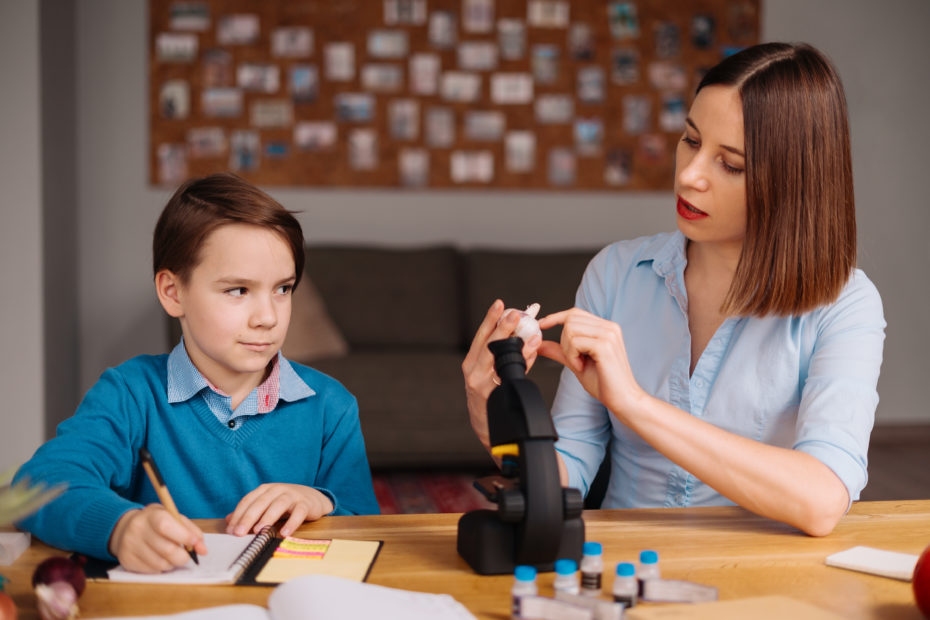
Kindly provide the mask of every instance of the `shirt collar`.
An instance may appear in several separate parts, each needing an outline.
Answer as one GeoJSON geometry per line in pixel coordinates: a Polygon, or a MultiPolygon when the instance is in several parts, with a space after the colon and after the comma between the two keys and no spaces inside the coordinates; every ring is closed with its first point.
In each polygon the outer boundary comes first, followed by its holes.
{"type": "MultiPolygon", "coordinates": [[[[255,389],[263,396],[259,400],[259,412],[266,412],[272,410],[279,399],[291,402],[314,395],[315,391],[301,378],[279,350],[276,362],[276,367],[265,381],[255,389]],[[277,391],[273,386],[276,379],[278,384],[277,391]]],[[[214,389],[193,363],[188,355],[182,339],[169,355],[167,362],[167,400],[172,403],[182,402],[188,400],[205,389],[214,389]]]]}
{"type": "Polygon", "coordinates": [[[671,234],[657,235],[650,240],[643,249],[636,265],[651,261],[653,269],[659,276],[665,277],[672,273],[682,270],[687,261],[685,249],[687,241],[682,232],[678,230],[671,234]]]}

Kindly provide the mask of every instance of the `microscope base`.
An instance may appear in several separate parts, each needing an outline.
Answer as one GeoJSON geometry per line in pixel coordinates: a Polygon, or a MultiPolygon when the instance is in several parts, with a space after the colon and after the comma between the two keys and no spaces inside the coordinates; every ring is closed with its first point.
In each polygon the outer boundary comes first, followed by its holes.
{"type": "Polygon", "coordinates": [[[460,519],[458,525],[457,550],[459,554],[477,574],[488,575],[513,573],[517,564],[532,564],[540,573],[553,571],[555,559],[570,558],[580,563],[585,536],[584,522],[580,517],[564,520],[558,555],[550,561],[538,563],[519,558],[515,547],[516,539],[517,523],[502,523],[496,510],[476,510],[464,514],[460,519]]]}

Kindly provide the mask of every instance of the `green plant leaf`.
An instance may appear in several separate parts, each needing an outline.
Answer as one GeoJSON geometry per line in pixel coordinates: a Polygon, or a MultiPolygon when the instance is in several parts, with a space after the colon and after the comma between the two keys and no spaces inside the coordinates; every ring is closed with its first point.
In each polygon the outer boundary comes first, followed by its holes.
{"type": "MultiPolygon", "coordinates": [[[[0,526],[10,525],[30,515],[62,493],[67,485],[62,484],[51,487],[41,483],[33,485],[25,478],[10,486],[0,486],[0,526]]],[[[6,473],[3,474],[4,484],[8,483],[9,478],[6,473]]]]}

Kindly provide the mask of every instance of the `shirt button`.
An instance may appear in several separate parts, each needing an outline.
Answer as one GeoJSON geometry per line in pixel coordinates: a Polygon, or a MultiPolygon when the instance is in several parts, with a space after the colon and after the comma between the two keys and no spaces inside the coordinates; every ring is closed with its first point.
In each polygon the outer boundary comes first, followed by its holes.
{"type": "Polygon", "coordinates": [[[234,420],[230,420],[228,423],[228,427],[231,429],[235,429],[236,427],[236,423],[234,420]]]}

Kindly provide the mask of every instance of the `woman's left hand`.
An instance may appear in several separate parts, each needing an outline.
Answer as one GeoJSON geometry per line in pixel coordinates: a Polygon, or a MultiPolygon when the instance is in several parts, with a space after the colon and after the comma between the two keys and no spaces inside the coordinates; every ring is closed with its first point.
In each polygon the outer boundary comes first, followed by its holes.
{"type": "Polygon", "coordinates": [[[563,325],[560,343],[544,340],[537,353],[559,362],[569,368],[577,377],[586,391],[612,411],[620,415],[644,396],[633,375],[624,345],[621,327],[615,322],[601,318],[578,308],[574,308],[549,315],[539,320],[540,327],[545,330],[556,325],[563,325]]]}
{"type": "Polygon", "coordinates": [[[242,498],[232,513],[226,517],[227,524],[226,532],[241,536],[251,531],[256,533],[266,526],[272,525],[285,515],[290,516],[280,531],[281,536],[288,536],[305,521],[312,521],[328,514],[334,510],[331,500],[317,489],[303,485],[283,483],[268,483],[259,486],[242,498]]]}
{"type": "MultiPolygon", "coordinates": [[[[467,406],[472,427],[483,446],[490,452],[490,440],[487,419],[487,400],[491,391],[501,383],[494,369],[494,357],[488,348],[488,342],[511,337],[520,319],[520,314],[513,309],[505,310],[504,303],[499,299],[492,304],[477,331],[470,348],[461,365],[465,382],[467,406]]],[[[536,349],[541,339],[538,335],[525,344],[522,352],[527,365],[527,371],[531,368],[536,358],[536,349]]]]}

